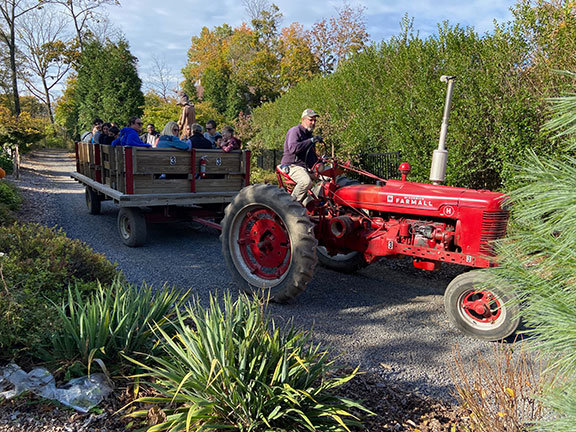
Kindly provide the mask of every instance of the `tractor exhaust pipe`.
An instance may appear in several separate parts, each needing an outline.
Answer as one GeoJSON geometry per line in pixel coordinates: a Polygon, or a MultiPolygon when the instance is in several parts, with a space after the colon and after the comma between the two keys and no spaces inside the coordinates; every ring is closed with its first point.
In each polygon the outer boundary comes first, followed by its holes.
{"type": "Polygon", "coordinates": [[[439,79],[443,82],[447,82],[448,85],[440,135],[438,149],[434,150],[430,173],[430,179],[433,184],[440,184],[445,181],[445,177],[447,162],[448,151],[445,148],[445,143],[449,122],[449,118],[454,82],[456,78],[455,76],[446,76],[444,75],[439,79]]]}

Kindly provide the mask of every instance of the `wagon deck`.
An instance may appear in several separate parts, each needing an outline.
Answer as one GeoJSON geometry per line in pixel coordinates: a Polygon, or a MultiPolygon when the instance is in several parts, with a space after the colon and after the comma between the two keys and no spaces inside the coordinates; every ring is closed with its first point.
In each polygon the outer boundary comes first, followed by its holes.
{"type": "MultiPolygon", "coordinates": [[[[250,183],[250,152],[237,150],[228,153],[215,149],[193,149],[189,152],[170,148],[114,147],[98,144],[76,143],[76,171],[70,176],[86,187],[86,201],[90,214],[99,214],[101,201],[111,200],[120,207],[118,226],[123,242],[129,246],[138,246],[145,241],[145,226],[147,222],[165,222],[176,220],[205,218],[218,219],[223,215],[224,208],[242,188],[250,183]],[[134,239],[134,232],[138,238],[134,239]]],[[[211,226],[219,227],[210,221],[205,223],[211,226]]]]}

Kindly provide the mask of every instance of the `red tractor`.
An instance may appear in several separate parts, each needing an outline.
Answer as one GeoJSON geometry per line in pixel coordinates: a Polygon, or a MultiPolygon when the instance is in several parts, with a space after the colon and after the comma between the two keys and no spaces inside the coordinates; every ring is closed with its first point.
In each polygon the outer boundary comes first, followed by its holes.
{"type": "MultiPolygon", "coordinates": [[[[221,238],[224,258],[234,279],[245,292],[256,293],[266,291],[275,302],[286,302],[301,293],[313,276],[317,262],[337,271],[351,272],[385,257],[411,256],[416,269],[437,270],[444,261],[474,268],[487,268],[495,265],[492,242],[505,236],[509,213],[505,206],[506,195],[488,191],[411,182],[405,180],[411,168],[407,163],[400,164],[401,180],[385,180],[332,158],[324,157],[315,167],[321,181],[311,192],[305,206],[295,201],[289,193],[295,183],[279,168],[277,174],[281,187],[259,184],[244,188],[226,209],[221,238]],[[376,180],[376,184],[361,184],[341,175],[347,171],[352,171],[376,180]]],[[[457,276],[447,287],[444,298],[445,309],[452,323],[466,334],[486,340],[498,340],[508,337],[517,329],[519,322],[518,306],[511,299],[511,294],[498,288],[486,286],[484,272],[470,271],[457,276]]],[[[431,177],[436,184],[444,180],[446,154],[443,145],[447,128],[453,77],[443,77],[448,83],[448,92],[439,149],[435,151],[431,177]]]]}

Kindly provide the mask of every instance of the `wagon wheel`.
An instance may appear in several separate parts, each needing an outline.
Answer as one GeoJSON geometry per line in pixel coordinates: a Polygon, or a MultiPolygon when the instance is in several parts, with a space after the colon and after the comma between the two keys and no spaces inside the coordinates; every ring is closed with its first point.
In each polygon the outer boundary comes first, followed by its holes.
{"type": "Polygon", "coordinates": [[[146,242],[147,232],[147,227],[146,220],[140,209],[136,208],[121,208],[118,214],[117,223],[118,229],[122,242],[129,247],[136,247],[141,246],[146,242]]]}
{"type": "Polygon", "coordinates": [[[221,238],[223,255],[227,266],[234,280],[244,291],[253,294],[258,294],[264,291],[273,300],[281,303],[292,299],[304,291],[313,274],[317,260],[315,251],[317,243],[314,233],[314,228],[303,207],[283,190],[271,185],[259,184],[243,188],[226,209],[223,221],[221,238]]]}
{"type": "Polygon", "coordinates": [[[86,203],[88,210],[90,214],[95,215],[100,214],[101,210],[101,201],[100,197],[97,192],[90,188],[86,186],[85,195],[86,203]]]}
{"type": "Polygon", "coordinates": [[[444,297],[445,310],[452,324],[464,333],[483,340],[494,341],[505,339],[514,333],[518,327],[520,319],[520,308],[513,295],[495,286],[486,287],[487,275],[480,271],[471,271],[458,276],[448,285],[444,297]]]}

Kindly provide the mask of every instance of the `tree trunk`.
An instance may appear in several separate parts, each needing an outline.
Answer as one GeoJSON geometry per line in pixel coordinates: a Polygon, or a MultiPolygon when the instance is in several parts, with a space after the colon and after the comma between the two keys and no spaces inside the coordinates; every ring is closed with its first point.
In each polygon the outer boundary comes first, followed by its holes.
{"type": "Polygon", "coordinates": [[[51,104],[51,99],[49,90],[46,81],[45,77],[42,77],[42,82],[44,90],[46,105],[48,110],[49,116],[50,121],[52,126],[54,125],[54,118],[52,109],[51,104]]]}
{"type": "Polygon", "coordinates": [[[21,110],[19,95],[17,81],[16,49],[15,40],[15,8],[13,5],[12,12],[12,18],[9,23],[10,39],[9,47],[10,57],[10,65],[12,77],[12,81],[14,104],[14,115],[19,117],[21,110]]]}

